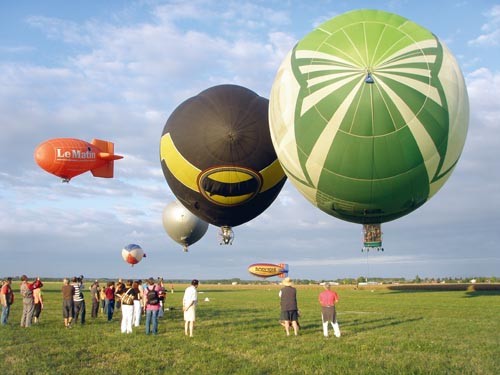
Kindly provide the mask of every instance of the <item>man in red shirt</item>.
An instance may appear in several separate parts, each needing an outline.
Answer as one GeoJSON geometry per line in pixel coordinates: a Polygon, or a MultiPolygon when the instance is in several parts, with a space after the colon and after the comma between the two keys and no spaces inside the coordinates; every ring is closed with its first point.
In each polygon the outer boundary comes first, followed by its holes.
{"type": "Polygon", "coordinates": [[[8,277],[5,281],[4,279],[0,292],[0,300],[2,307],[1,324],[6,326],[10,311],[10,307],[14,301],[13,292],[11,286],[12,278],[8,277]]]}
{"type": "Polygon", "coordinates": [[[335,305],[338,302],[339,298],[336,292],[332,291],[330,283],[325,283],[324,288],[326,289],[319,294],[319,300],[322,310],[323,335],[328,338],[328,322],[332,325],[334,331],[334,335],[339,338],[341,335],[338,323],[336,318],[336,314],[335,305]]]}

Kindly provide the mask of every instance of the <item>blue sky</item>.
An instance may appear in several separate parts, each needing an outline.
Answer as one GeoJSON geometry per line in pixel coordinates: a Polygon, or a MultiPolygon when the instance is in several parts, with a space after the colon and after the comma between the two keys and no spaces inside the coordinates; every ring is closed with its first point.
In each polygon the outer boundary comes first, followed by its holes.
{"type": "Polygon", "coordinates": [[[500,276],[500,206],[500,60],[498,54],[500,39],[500,2],[490,1],[195,1],[53,1],[0,2],[0,244],[0,276],[23,274],[58,277],[83,274],[90,277],[136,277],[162,276],[168,278],[254,278],[246,272],[248,265],[258,262],[289,263],[291,278],[328,279],[363,276],[395,277],[500,276]],[[397,13],[431,30],[446,43],[458,60],[467,83],[471,114],[467,141],[460,162],[446,185],[427,204],[403,218],[383,225],[385,252],[361,253],[361,226],[330,217],[309,204],[288,182],[272,206],[253,221],[234,228],[236,236],[233,246],[219,246],[216,227],[210,226],[207,234],[186,253],[166,235],[161,222],[162,208],[175,199],[163,177],[159,159],[159,143],[164,124],[173,110],[184,100],[211,86],[226,83],[239,84],[267,97],[281,61],[294,44],[323,21],[347,11],[361,8],[374,8],[397,13]],[[115,179],[97,179],[86,173],[67,184],[39,169],[32,157],[37,144],[54,137],[97,138],[115,141],[115,151],[126,157],[115,164],[115,179]],[[139,243],[149,256],[132,268],[121,259],[121,248],[129,243],[139,243]]]}

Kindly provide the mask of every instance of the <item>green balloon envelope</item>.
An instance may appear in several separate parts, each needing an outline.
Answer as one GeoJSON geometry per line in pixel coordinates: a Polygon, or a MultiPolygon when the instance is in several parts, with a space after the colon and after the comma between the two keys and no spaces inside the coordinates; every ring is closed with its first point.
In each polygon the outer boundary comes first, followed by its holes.
{"type": "Polygon", "coordinates": [[[395,14],[374,10],[358,10],[343,14],[326,22],[299,41],[281,64],[273,85],[270,100],[269,119],[272,141],[281,164],[291,182],[309,201],[325,212],[341,219],[358,223],[382,223],[404,216],[422,205],[439,190],[449,177],[457,163],[465,142],[469,118],[468,97],[464,80],[456,60],[444,44],[431,32],[409,20],[395,14]]]}

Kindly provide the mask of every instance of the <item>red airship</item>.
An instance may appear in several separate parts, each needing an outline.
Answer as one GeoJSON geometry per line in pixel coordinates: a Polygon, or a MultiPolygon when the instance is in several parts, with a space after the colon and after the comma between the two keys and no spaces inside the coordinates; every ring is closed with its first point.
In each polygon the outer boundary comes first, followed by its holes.
{"type": "Polygon", "coordinates": [[[68,182],[72,178],[90,170],[94,177],[112,178],[114,173],[114,160],[122,159],[124,157],[114,154],[114,143],[107,141],[94,139],[89,143],[85,141],[71,138],[56,138],[41,143],[36,149],[34,155],[35,161],[41,168],[50,173],[62,178],[63,182],[68,182]]]}

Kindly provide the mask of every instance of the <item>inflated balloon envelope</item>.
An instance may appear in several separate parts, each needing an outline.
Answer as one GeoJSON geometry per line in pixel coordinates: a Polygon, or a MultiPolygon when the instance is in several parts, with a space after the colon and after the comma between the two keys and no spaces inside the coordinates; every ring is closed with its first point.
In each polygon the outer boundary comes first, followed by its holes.
{"type": "Polygon", "coordinates": [[[162,218],[162,222],[165,230],[172,239],[183,246],[184,252],[188,252],[188,247],[202,238],[208,229],[208,224],[189,211],[178,201],[175,201],[168,204],[163,211],[162,218]]]}
{"type": "Polygon", "coordinates": [[[147,257],[143,250],[139,245],[135,244],[127,244],[122,250],[122,257],[124,261],[133,266],[141,261],[143,257],[147,257]]]}
{"type": "Polygon", "coordinates": [[[221,228],[221,243],[227,244],[232,242],[233,236],[232,227],[242,224],[258,216],[273,202],[287,179],[278,160],[270,138],[268,118],[268,100],[248,89],[237,85],[220,85],[208,89],[182,103],[176,108],[167,121],[163,130],[160,145],[160,156],[163,173],[170,188],[179,201],[191,212],[206,222],[221,228]]]}
{"type": "Polygon", "coordinates": [[[269,116],[272,142],[285,172],[294,186],[313,204],[328,214],[347,221],[364,224],[365,247],[382,247],[380,224],[404,216],[421,206],[439,190],[450,176],[459,159],[466,139],[469,117],[469,105],[465,82],[457,62],[446,46],[431,32],[409,20],[395,14],[376,10],[357,10],[343,14],[324,23],[300,40],[283,61],[276,76],[271,92],[269,116]]]}

